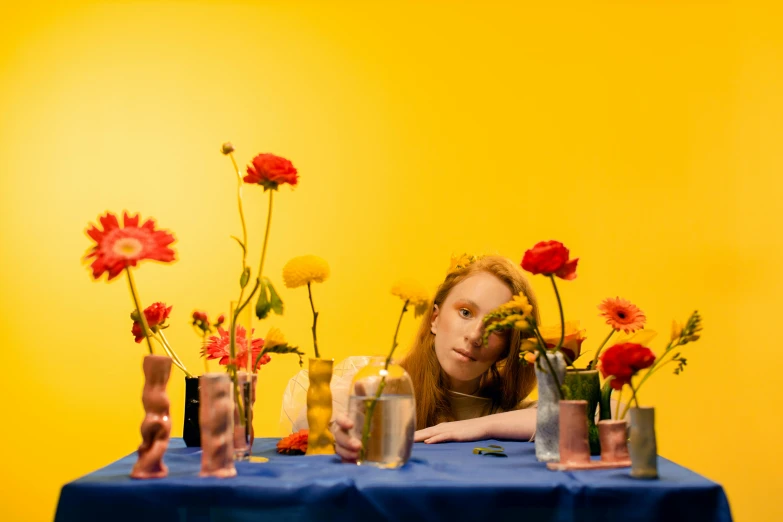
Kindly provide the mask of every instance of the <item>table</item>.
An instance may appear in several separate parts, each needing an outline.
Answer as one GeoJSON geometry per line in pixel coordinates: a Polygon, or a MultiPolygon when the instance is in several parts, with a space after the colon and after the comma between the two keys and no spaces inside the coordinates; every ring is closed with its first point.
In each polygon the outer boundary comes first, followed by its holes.
{"type": "Polygon", "coordinates": [[[381,470],[370,467],[341,464],[335,456],[291,456],[275,454],[276,439],[267,438],[255,440],[253,455],[269,457],[269,463],[237,462],[238,476],[231,479],[199,478],[200,448],[186,448],[182,440],[173,438],[164,460],[169,467],[168,478],[140,481],[127,477],[136,457],[134,453],[62,487],[55,522],[106,520],[112,522],[201,521],[396,520],[456,521],[463,520],[564,522],[568,521],[623,522],[663,520],[667,522],[685,521],[731,522],[730,508],[722,486],[659,456],[660,480],[644,481],[629,478],[629,468],[595,471],[551,472],[535,459],[534,444],[525,442],[487,441],[427,445],[416,443],[409,463],[399,470],[381,470]],[[473,454],[472,449],[496,443],[504,447],[508,458],[473,454]]]}

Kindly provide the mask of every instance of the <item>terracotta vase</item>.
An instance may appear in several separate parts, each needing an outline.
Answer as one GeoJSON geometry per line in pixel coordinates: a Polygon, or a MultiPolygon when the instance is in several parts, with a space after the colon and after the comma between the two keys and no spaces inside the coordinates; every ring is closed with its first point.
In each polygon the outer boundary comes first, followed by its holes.
{"type": "Polygon", "coordinates": [[[244,372],[238,372],[238,382],[242,404],[244,417],[244,422],[240,422],[239,411],[235,406],[234,415],[234,455],[236,460],[247,460],[252,452],[252,447],[254,439],[253,416],[253,409],[255,401],[255,395],[257,375],[244,372]]]}
{"type": "Polygon", "coordinates": [[[601,448],[601,461],[605,462],[622,463],[625,465],[631,465],[627,442],[627,422],[624,420],[601,420],[598,424],[601,448]]]}
{"type": "Polygon", "coordinates": [[[199,416],[200,406],[199,377],[191,377],[185,376],[185,396],[184,413],[183,436],[184,441],[187,447],[199,447],[201,444],[200,439],[199,416]]]}
{"type": "Polygon", "coordinates": [[[631,477],[643,479],[653,479],[658,478],[657,465],[657,448],[654,421],[654,408],[631,408],[630,441],[631,477]]]}
{"type": "Polygon", "coordinates": [[[163,456],[168,446],[171,428],[171,422],[169,414],[170,402],[166,392],[166,388],[170,375],[172,361],[168,356],[148,355],[144,358],[143,367],[145,381],[142,397],[145,414],[141,427],[142,442],[138,448],[138,459],[131,472],[130,477],[138,479],[161,478],[167,476],[169,470],[163,462],[163,456]]]}
{"type": "Polygon", "coordinates": [[[306,455],[327,455],[334,454],[334,438],[329,429],[332,413],[332,397],[330,385],[332,376],[333,360],[309,358],[309,387],[307,393],[308,444],[306,455]]]}
{"type": "Polygon", "coordinates": [[[588,402],[584,400],[561,400],[559,404],[559,424],[560,428],[559,441],[560,464],[590,463],[590,449],[588,439],[588,421],[587,416],[588,402]]]}
{"type": "Polygon", "coordinates": [[[591,455],[599,455],[601,451],[598,429],[595,423],[596,412],[601,398],[601,388],[598,370],[569,369],[566,373],[565,378],[565,384],[567,392],[567,399],[572,400],[583,400],[587,401],[587,409],[586,413],[588,425],[588,437],[591,455]]]}
{"type": "Polygon", "coordinates": [[[559,352],[553,354],[548,352],[546,356],[550,363],[542,361],[536,363],[535,371],[538,382],[538,397],[535,442],[536,457],[539,461],[548,462],[556,462],[560,460],[559,451],[559,405],[560,397],[557,388],[557,382],[563,384],[565,376],[565,364],[563,354],[559,352]],[[555,369],[556,381],[550,370],[550,366],[555,369]]]}
{"type": "Polygon", "coordinates": [[[236,471],[234,463],[233,440],[233,420],[234,416],[233,385],[228,375],[224,373],[208,373],[201,376],[201,384],[199,392],[200,406],[199,416],[202,452],[200,477],[210,476],[223,478],[236,476],[236,471]]]}

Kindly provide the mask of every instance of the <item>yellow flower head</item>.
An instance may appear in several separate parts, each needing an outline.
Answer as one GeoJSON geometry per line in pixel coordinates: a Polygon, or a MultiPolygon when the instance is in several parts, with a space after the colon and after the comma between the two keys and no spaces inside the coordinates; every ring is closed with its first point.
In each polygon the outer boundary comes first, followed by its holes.
{"type": "Polygon", "coordinates": [[[287,344],[284,336],[282,332],[276,327],[272,327],[268,332],[266,337],[264,341],[264,346],[267,351],[277,346],[285,345],[287,344]]]}
{"type": "Polygon", "coordinates": [[[448,272],[449,273],[465,268],[476,261],[483,256],[470,255],[465,253],[458,255],[452,255],[448,272]]]}
{"type": "Polygon", "coordinates": [[[391,290],[392,294],[399,297],[403,300],[414,306],[414,314],[416,318],[424,314],[428,308],[429,302],[429,295],[425,288],[419,283],[412,279],[403,279],[394,284],[391,290]]]}
{"type": "Polygon", "coordinates": [[[512,300],[500,306],[486,315],[483,320],[485,325],[484,342],[486,343],[488,338],[491,333],[514,329],[522,331],[528,331],[532,329],[534,324],[533,314],[532,316],[533,308],[524,294],[519,294],[512,297],[512,300]]]}
{"type": "Polygon", "coordinates": [[[322,283],[330,276],[330,271],[328,263],[323,259],[317,256],[311,255],[306,255],[293,258],[287,262],[283,269],[283,275],[284,283],[287,288],[296,288],[314,282],[322,283]]]}

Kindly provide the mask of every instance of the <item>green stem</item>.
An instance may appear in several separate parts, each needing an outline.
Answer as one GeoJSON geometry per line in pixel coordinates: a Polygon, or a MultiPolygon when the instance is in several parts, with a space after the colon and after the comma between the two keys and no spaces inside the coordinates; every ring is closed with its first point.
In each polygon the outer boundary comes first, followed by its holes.
{"type": "Polygon", "coordinates": [[[564,400],[565,398],[557,375],[552,364],[547,355],[550,353],[546,348],[546,344],[539,330],[537,325],[535,325],[534,330],[536,334],[539,339],[541,349],[540,350],[539,356],[543,357],[549,369],[556,384],[556,386],[560,400],[564,400]]]}
{"type": "Polygon", "coordinates": [[[263,270],[270,230],[272,213],[273,205],[273,198],[274,190],[270,188],[269,193],[269,199],[268,212],[265,232],[259,268],[257,277],[260,282],[263,274],[263,270]]]}
{"type": "Polygon", "coordinates": [[[362,434],[362,445],[360,452],[359,460],[365,460],[367,448],[370,436],[371,421],[378,401],[385,387],[388,367],[394,352],[398,344],[397,339],[402,319],[407,309],[410,300],[406,300],[404,304],[396,327],[391,350],[385,362],[383,374],[374,398],[369,401],[365,401],[367,408],[363,425],[362,434]]]}
{"type": "MultiPolygon", "coordinates": [[[[658,366],[661,360],[663,360],[668,354],[670,352],[679,345],[679,340],[674,344],[672,344],[673,340],[669,342],[662,356],[656,359],[642,378],[638,385],[636,389],[638,391],[658,366]]],[[[622,418],[623,417],[624,419],[627,412],[630,407],[630,403],[624,407],[622,418]]]]}
{"type": "Polygon", "coordinates": [[[557,301],[559,310],[561,327],[561,336],[555,351],[559,351],[561,349],[564,338],[565,326],[564,319],[564,315],[561,298],[560,298],[558,289],[556,284],[554,275],[549,275],[553,286],[557,301]]]}
{"type": "Polygon", "coordinates": [[[237,196],[239,213],[242,227],[243,237],[243,253],[242,266],[243,272],[247,265],[246,261],[247,249],[247,232],[245,219],[243,211],[242,194],[243,180],[233,154],[231,152],[229,155],[238,178],[237,196]]]}
{"type": "Polygon", "coordinates": [[[318,316],[318,312],[315,310],[312,296],[311,287],[311,282],[308,281],[307,285],[310,304],[313,315],[313,319],[312,332],[314,347],[315,358],[320,358],[318,348],[316,332],[316,328],[318,316]]]}
{"type": "Polygon", "coordinates": [[[229,344],[229,363],[227,366],[227,371],[232,381],[234,390],[234,400],[238,412],[241,425],[244,425],[244,414],[241,397],[240,398],[239,391],[237,369],[235,364],[236,354],[236,320],[238,315],[236,310],[231,313],[230,323],[229,344]]]}
{"type": "Polygon", "coordinates": [[[150,329],[146,320],[146,317],[140,302],[130,267],[126,264],[125,268],[127,275],[131,292],[142,327],[143,331],[148,347],[150,355],[154,355],[152,344],[150,338],[150,329]]]}
{"type": "Polygon", "coordinates": [[[187,371],[181,363],[175,359],[171,352],[169,347],[158,337],[153,334],[152,338],[158,343],[160,344],[164,351],[172,361],[173,365],[179,368],[189,376],[190,376],[187,371]]]}
{"type": "Polygon", "coordinates": [[[623,391],[622,387],[618,392],[617,401],[615,410],[615,420],[620,420],[620,415],[619,417],[620,411],[620,405],[623,391]]]}
{"type": "Polygon", "coordinates": [[[595,355],[593,360],[588,367],[588,369],[595,369],[598,361],[599,356],[603,348],[615,332],[616,330],[612,329],[609,334],[604,340],[599,347],[595,355]]]}
{"type": "Polygon", "coordinates": [[[171,346],[162,329],[159,329],[159,334],[161,338],[171,357],[185,373],[189,378],[194,376],[189,372],[187,370],[184,364],[178,356],[171,346]]]}

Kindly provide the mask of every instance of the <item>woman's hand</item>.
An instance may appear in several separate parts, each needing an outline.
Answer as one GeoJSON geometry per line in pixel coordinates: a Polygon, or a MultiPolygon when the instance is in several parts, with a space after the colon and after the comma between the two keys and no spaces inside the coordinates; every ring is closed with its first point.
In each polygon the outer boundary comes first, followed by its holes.
{"type": "Polygon", "coordinates": [[[350,435],[350,431],[354,426],[354,422],[344,414],[338,414],[332,427],[335,440],[335,452],[341,457],[343,462],[356,462],[362,446],[361,441],[350,435]]]}
{"type": "Polygon", "coordinates": [[[486,417],[460,421],[446,422],[420,430],[416,431],[414,437],[415,442],[424,442],[428,444],[435,443],[453,441],[459,441],[463,442],[468,441],[482,440],[488,438],[486,417]]]}

